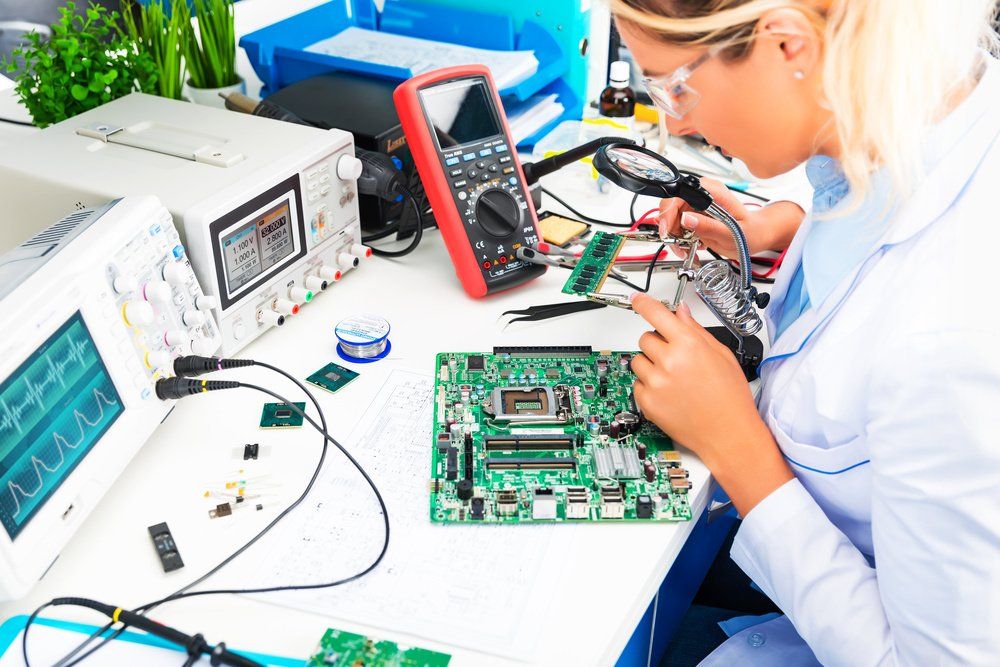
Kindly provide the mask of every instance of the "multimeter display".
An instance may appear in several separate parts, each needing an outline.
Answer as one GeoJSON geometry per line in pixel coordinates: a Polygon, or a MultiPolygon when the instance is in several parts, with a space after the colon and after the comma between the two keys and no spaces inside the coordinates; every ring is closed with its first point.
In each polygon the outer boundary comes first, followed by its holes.
{"type": "Polygon", "coordinates": [[[464,80],[436,86],[422,90],[420,94],[424,108],[435,131],[435,137],[440,149],[444,150],[449,148],[499,135],[502,131],[487,96],[489,92],[481,80],[464,80]]]}

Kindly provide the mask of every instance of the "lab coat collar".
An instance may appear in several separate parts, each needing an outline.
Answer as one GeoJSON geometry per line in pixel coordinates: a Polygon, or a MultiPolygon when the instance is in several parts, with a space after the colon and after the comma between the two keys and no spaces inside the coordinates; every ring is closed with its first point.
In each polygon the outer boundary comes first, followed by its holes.
{"type": "Polygon", "coordinates": [[[775,340],[776,324],[795,270],[801,262],[804,243],[812,223],[810,219],[800,228],[788,249],[780,272],[771,291],[773,303],[779,307],[767,311],[766,317],[772,349],[760,365],[762,375],[775,362],[797,353],[845,300],[873,258],[882,254],[887,247],[901,243],[916,235],[938,218],[954,203],[995,142],[1000,131],[1000,84],[1000,63],[990,57],[978,85],[963,102],[936,127],[926,150],[928,171],[925,182],[900,208],[891,221],[886,232],[862,261],[844,277],[823,302],[807,310],[775,340]]]}

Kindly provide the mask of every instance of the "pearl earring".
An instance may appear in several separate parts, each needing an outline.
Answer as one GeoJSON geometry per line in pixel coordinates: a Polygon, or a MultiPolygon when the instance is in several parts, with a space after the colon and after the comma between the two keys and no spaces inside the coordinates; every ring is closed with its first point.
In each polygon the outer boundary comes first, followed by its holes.
{"type": "Polygon", "coordinates": [[[805,73],[801,70],[795,70],[793,73],[793,77],[798,80],[800,80],[804,79],[805,75],[805,73]]]}

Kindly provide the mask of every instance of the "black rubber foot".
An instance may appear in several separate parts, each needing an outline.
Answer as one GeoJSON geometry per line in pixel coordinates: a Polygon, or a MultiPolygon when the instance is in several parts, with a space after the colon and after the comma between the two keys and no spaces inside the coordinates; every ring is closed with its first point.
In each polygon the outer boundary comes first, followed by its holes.
{"type": "MultiPolygon", "coordinates": [[[[744,359],[740,365],[748,382],[757,379],[757,369],[763,357],[763,343],[757,336],[751,336],[744,339],[744,359]]],[[[736,355],[738,348],[738,341],[729,330],[721,326],[708,327],[707,331],[720,342],[725,345],[736,355]]]]}

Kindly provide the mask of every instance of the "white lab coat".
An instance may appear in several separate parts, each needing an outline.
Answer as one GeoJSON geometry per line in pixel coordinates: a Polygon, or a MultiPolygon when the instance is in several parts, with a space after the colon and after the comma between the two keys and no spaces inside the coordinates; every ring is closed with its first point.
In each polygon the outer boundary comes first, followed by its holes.
{"type": "MultiPolygon", "coordinates": [[[[992,59],[976,89],[936,130],[940,155],[922,188],[899,208],[881,241],[818,307],[809,309],[775,341],[763,366],[759,409],[796,476],[746,515],[730,553],[736,562],[788,616],[737,633],[708,657],[702,665],[911,665],[1000,665],[1000,279],[1000,66],[992,59]]],[[[808,231],[805,227],[795,237],[773,290],[774,301],[782,301],[808,231]]]]}

